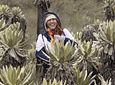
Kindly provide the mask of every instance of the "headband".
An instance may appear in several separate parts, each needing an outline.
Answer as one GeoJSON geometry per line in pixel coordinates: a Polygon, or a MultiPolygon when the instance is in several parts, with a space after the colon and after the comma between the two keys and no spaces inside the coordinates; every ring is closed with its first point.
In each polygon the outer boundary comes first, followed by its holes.
{"type": "Polygon", "coordinates": [[[57,17],[55,15],[51,14],[47,16],[45,20],[45,24],[46,24],[48,20],[53,19],[57,19],[57,17]]]}

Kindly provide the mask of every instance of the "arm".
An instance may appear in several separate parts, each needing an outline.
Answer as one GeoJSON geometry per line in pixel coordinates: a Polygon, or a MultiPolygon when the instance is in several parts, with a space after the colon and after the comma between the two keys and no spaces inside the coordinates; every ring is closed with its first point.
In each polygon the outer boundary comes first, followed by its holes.
{"type": "Polygon", "coordinates": [[[65,37],[70,39],[74,41],[75,41],[74,37],[72,35],[67,29],[63,29],[63,31],[65,35],[65,37]]]}
{"type": "Polygon", "coordinates": [[[42,36],[44,35],[40,34],[39,33],[38,39],[36,45],[36,56],[35,54],[36,58],[40,58],[40,60],[45,60],[43,61],[49,62],[49,58],[48,58],[43,54],[44,51],[45,53],[45,48],[44,50],[45,44],[43,40],[43,37],[42,36]],[[43,52],[42,52],[42,51],[43,51],[43,52]]]}
{"type": "Polygon", "coordinates": [[[64,44],[66,44],[70,39],[71,45],[72,43],[73,41],[75,46],[77,44],[78,45],[74,38],[71,34],[67,29],[63,29],[65,35],[65,39],[64,44]]]}

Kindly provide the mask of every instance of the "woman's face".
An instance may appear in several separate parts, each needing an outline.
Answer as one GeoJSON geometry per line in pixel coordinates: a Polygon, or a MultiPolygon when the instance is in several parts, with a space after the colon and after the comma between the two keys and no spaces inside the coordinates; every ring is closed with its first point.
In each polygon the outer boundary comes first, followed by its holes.
{"type": "Polygon", "coordinates": [[[48,20],[46,24],[47,24],[47,28],[48,27],[51,29],[55,29],[57,25],[57,20],[55,19],[51,19],[49,20],[48,20]]]}

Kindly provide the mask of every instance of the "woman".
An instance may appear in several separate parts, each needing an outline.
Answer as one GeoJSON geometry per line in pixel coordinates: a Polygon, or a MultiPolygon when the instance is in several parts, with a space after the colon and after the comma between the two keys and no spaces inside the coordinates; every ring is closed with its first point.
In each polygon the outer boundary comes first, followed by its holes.
{"type": "Polygon", "coordinates": [[[43,19],[42,22],[43,20],[43,25],[45,32],[41,34],[38,35],[38,39],[36,45],[36,57],[40,62],[44,63],[42,64],[45,68],[49,68],[50,66],[48,64],[50,60],[49,58],[45,56],[42,52],[42,51],[46,52],[45,51],[44,47],[46,47],[47,50],[47,45],[50,49],[52,43],[52,45],[54,45],[54,41],[57,37],[58,40],[62,40],[64,41],[64,45],[69,39],[71,43],[74,42],[74,44],[78,44],[77,43],[73,41],[75,41],[71,34],[67,29],[63,29],[61,28],[61,24],[60,20],[57,15],[53,12],[47,12],[43,15],[43,19]]]}

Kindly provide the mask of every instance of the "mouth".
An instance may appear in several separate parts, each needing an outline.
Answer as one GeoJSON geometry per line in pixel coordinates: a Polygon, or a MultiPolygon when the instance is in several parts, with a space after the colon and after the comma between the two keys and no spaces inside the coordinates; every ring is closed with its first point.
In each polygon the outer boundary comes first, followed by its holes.
{"type": "Polygon", "coordinates": [[[50,24],[51,27],[57,26],[54,24],[50,24]]]}
{"type": "Polygon", "coordinates": [[[50,26],[55,26],[55,23],[51,23],[50,26]]]}

